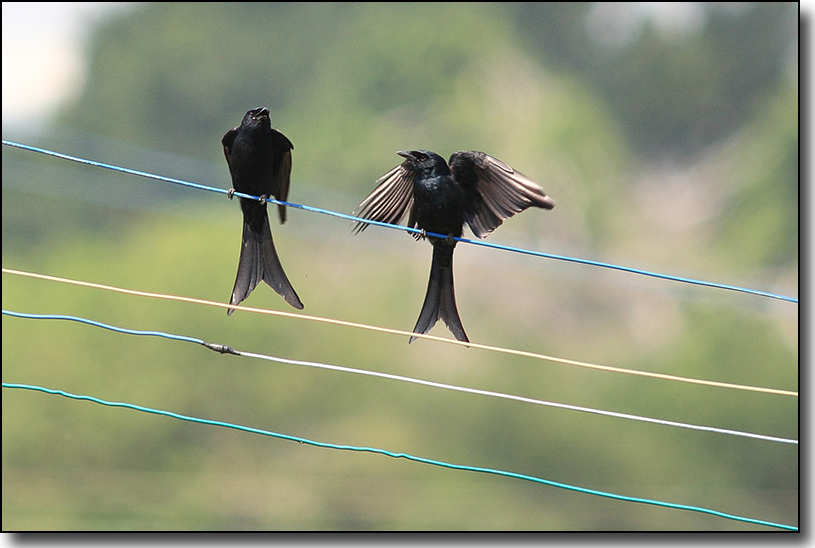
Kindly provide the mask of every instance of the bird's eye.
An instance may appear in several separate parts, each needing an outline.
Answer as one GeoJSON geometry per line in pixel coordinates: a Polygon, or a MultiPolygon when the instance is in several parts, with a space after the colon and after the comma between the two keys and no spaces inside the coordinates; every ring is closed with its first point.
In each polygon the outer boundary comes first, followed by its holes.
{"type": "Polygon", "coordinates": [[[427,155],[423,153],[418,153],[416,156],[419,161],[423,161],[427,159],[427,155]]]}

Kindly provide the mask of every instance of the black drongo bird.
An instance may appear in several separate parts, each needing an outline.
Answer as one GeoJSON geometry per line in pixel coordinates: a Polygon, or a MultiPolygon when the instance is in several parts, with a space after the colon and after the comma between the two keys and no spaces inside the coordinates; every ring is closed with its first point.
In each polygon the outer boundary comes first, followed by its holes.
{"type": "MultiPolygon", "coordinates": [[[[469,342],[456,308],[452,268],[453,251],[456,244],[454,237],[461,237],[465,221],[478,238],[486,237],[506,219],[532,206],[551,210],[555,204],[539,185],[499,160],[482,152],[462,151],[454,153],[449,160],[449,165],[436,153],[420,150],[397,152],[407,160],[394,168],[377,180],[378,186],[357,208],[357,216],[371,220],[397,224],[409,210],[408,226],[421,229],[423,233],[413,235],[418,240],[428,232],[447,236],[446,238],[428,237],[434,249],[429,281],[423,306],[413,332],[426,334],[441,318],[457,340],[469,342]]],[[[357,233],[368,226],[361,222],[357,227],[357,233]]]]}
{"type": "MultiPolygon", "coordinates": [[[[255,108],[247,111],[239,127],[231,129],[223,136],[222,141],[233,184],[228,197],[235,191],[265,197],[273,196],[280,201],[285,201],[288,194],[292,163],[291,152],[293,145],[287,137],[271,127],[268,108],[255,108]]],[[[242,244],[237,274],[230,304],[238,304],[247,298],[262,279],[294,307],[303,310],[303,305],[285,274],[275,249],[268,219],[266,202],[240,198],[240,203],[243,213],[243,225],[242,244]]],[[[285,223],[285,206],[277,205],[281,223],[285,223]]],[[[230,308],[227,312],[229,316],[235,310],[230,308]]]]}

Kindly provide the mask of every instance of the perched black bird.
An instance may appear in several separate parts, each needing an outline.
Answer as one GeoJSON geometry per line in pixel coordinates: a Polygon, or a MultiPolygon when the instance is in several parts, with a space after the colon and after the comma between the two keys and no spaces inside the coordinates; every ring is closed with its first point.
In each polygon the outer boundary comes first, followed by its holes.
{"type": "MultiPolygon", "coordinates": [[[[461,237],[465,221],[477,237],[484,238],[508,218],[532,206],[551,210],[555,204],[539,185],[499,160],[482,152],[468,151],[455,152],[450,158],[449,165],[436,153],[420,150],[397,152],[407,160],[378,179],[378,186],[357,208],[357,216],[370,220],[397,224],[409,210],[408,226],[421,229],[423,233],[414,235],[417,240],[423,237],[425,232],[447,235],[447,238],[428,237],[433,247],[433,256],[428,286],[423,306],[413,332],[426,334],[440,318],[458,340],[469,342],[456,308],[452,268],[453,251],[456,244],[454,237],[461,237]]],[[[357,233],[368,226],[364,223],[358,223],[357,233]]]]}
{"type": "MultiPolygon", "coordinates": [[[[264,197],[272,196],[281,201],[285,201],[288,194],[292,164],[291,153],[294,145],[284,135],[271,127],[268,108],[253,108],[246,113],[239,127],[229,130],[222,138],[224,152],[231,174],[233,186],[229,194],[230,199],[234,191],[264,197]]],[[[243,214],[243,226],[242,245],[236,279],[231,298],[230,304],[238,304],[247,298],[262,279],[294,307],[303,310],[303,305],[285,274],[275,249],[269,224],[266,202],[247,199],[239,199],[243,214]]],[[[278,209],[281,223],[285,223],[285,206],[279,204],[278,209]]],[[[235,309],[228,309],[227,314],[231,314],[235,309]]]]}

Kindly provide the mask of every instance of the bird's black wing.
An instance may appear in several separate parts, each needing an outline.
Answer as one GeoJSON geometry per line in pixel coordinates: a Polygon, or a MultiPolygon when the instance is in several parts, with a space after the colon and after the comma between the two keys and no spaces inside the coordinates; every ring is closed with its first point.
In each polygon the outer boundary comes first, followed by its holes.
{"type": "Polygon", "coordinates": [[[231,154],[233,144],[237,136],[238,131],[239,127],[236,127],[226,132],[222,139],[222,144],[224,148],[224,152],[227,163],[230,170],[231,176],[233,172],[231,154]]]}
{"type": "MultiPolygon", "coordinates": [[[[366,219],[394,224],[398,224],[408,210],[413,206],[413,185],[415,173],[408,160],[395,167],[376,181],[378,185],[356,210],[355,215],[366,219]]],[[[359,232],[365,229],[369,224],[357,221],[355,232],[359,232]]]]}
{"type": "MultiPolygon", "coordinates": [[[[279,189],[275,197],[281,201],[287,201],[290,183],[290,176],[292,168],[292,158],[291,151],[294,147],[290,140],[286,136],[274,129],[272,129],[275,138],[275,142],[279,144],[283,151],[282,159],[279,164],[275,166],[276,170],[274,175],[275,179],[275,187],[279,189]]],[[[278,204],[279,215],[281,224],[285,223],[286,217],[285,206],[278,204]]]]}
{"type": "Polygon", "coordinates": [[[539,185],[521,173],[514,170],[503,162],[482,152],[470,151],[461,151],[451,155],[449,163],[452,175],[464,188],[468,196],[468,205],[464,218],[475,235],[480,238],[485,237],[502,224],[504,220],[530,207],[552,209],[555,204],[551,197],[547,195],[539,185]]]}

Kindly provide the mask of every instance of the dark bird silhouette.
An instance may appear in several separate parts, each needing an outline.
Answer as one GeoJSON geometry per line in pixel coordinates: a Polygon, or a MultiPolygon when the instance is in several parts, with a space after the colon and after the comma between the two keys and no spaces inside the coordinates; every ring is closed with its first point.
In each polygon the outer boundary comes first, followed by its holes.
{"type": "MultiPolygon", "coordinates": [[[[292,163],[291,152],[293,145],[287,137],[271,127],[268,108],[255,108],[248,111],[243,118],[241,125],[228,131],[221,139],[232,179],[229,197],[236,191],[266,198],[272,196],[281,201],[287,201],[292,163]]],[[[296,309],[303,309],[303,305],[285,274],[275,249],[270,228],[266,202],[240,198],[240,203],[243,213],[243,225],[242,244],[237,274],[230,304],[238,304],[247,298],[262,279],[296,309]]],[[[281,223],[285,222],[285,206],[277,205],[281,223]]],[[[230,308],[226,313],[230,316],[234,309],[230,308]]]]}
{"type": "MultiPolygon", "coordinates": [[[[530,207],[552,209],[555,204],[539,185],[501,161],[482,152],[462,151],[452,154],[448,163],[436,153],[420,150],[397,152],[407,160],[394,168],[377,180],[378,186],[358,207],[356,215],[365,219],[397,224],[409,210],[408,226],[421,229],[423,233],[413,235],[418,241],[427,233],[446,234],[446,238],[427,236],[434,248],[429,281],[423,306],[413,332],[426,334],[440,318],[458,340],[469,342],[457,310],[453,283],[452,260],[456,237],[461,237],[465,221],[477,238],[485,238],[506,219],[530,207]]],[[[360,222],[355,231],[363,230],[369,225],[360,222]]]]}

